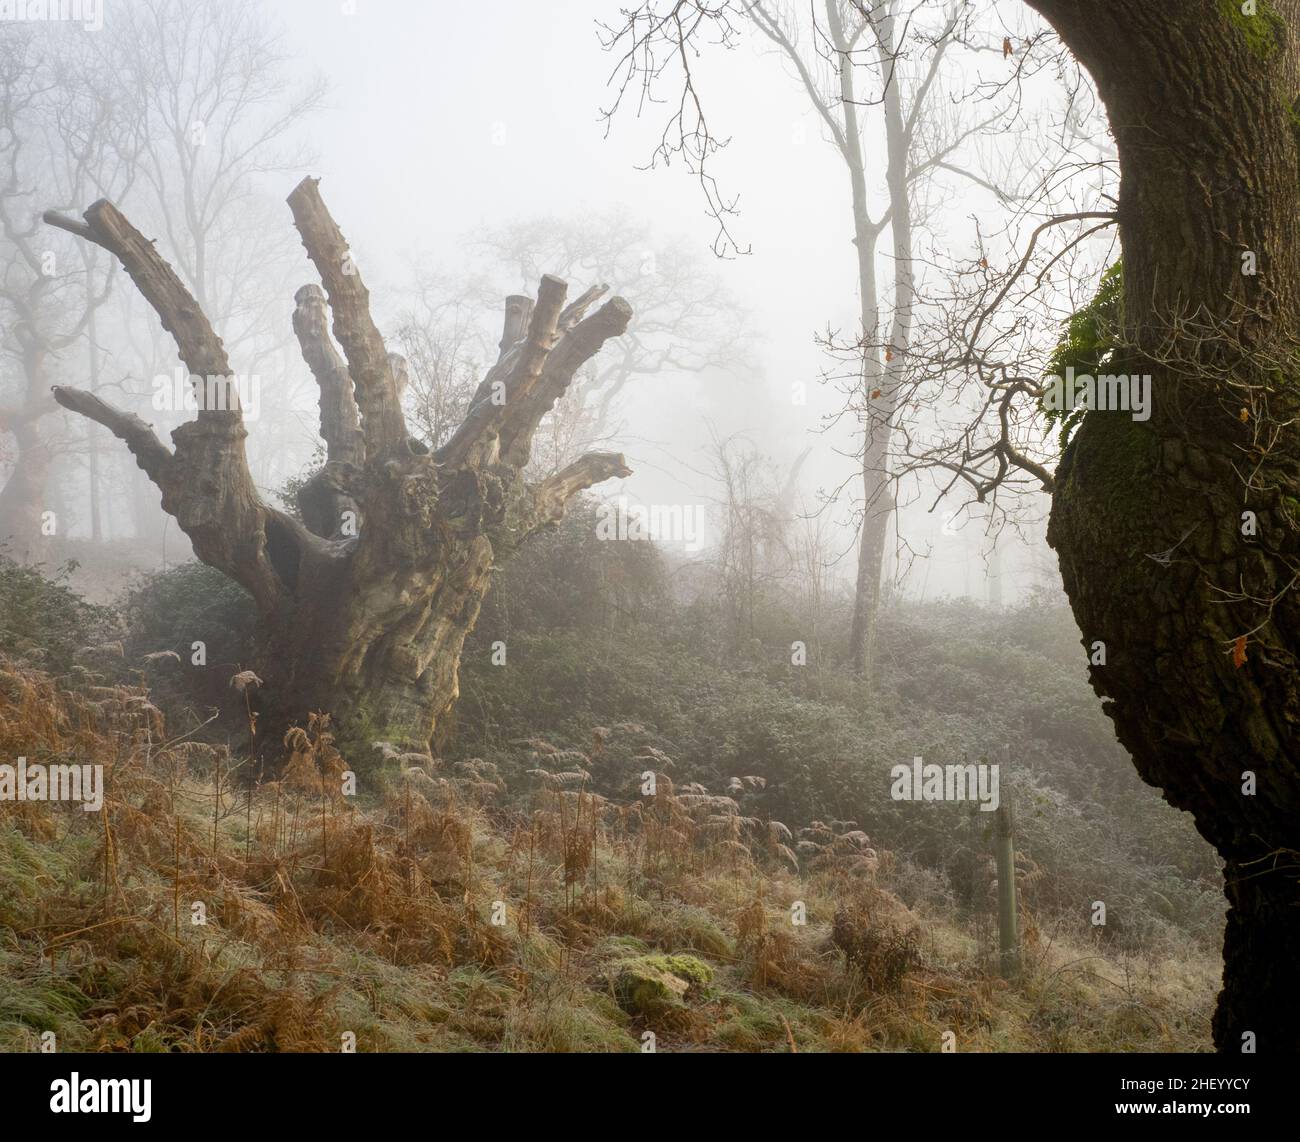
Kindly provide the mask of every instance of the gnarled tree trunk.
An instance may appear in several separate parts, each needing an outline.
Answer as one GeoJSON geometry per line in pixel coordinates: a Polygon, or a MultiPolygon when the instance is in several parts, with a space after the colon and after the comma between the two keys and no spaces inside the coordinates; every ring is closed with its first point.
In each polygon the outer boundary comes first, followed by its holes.
{"type": "MultiPolygon", "coordinates": [[[[500,358],[484,379],[459,430],[435,453],[409,438],[400,402],[405,362],[388,352],[369,311],[368,294],[313,179],[306,179],[288,196],[293,218],[325,290],[307,285],[297,292],[294,330],[320,388],[321,429],[328,461],[300,495],[304,523],[263,503],[253,484],[245,456],[242,412],[235,407],[205,407],[173,433],[169,450],[143,421],[83,391],[55,388],[58,403],[100,422],[127,444],[202,559],[248,589],[260,613],[265,634],[257,665],[270,727],[328,710],[348,734],[380,736],[422,749],[458,695],[457,668],[464,638],[474,624],[493,569],[536,529],[558,520],[574,494],[604,479],[630,474],[620,454],[591,452],[540,483],[527,483],[522,475],[537,426],[585,362],[628,325],[632,310],[620,297],[587,314],[606,287],[595,287],[566,307],[566,285],[552,276],[542,278],[537,299],[509,298],[500,358]]],[[[84,224],[49,213],[45,219],[113,252],[175,339],[191,376],[222,379],[232,372],[221,341],[171,268],[110,202],[99,201],[86,211],[84,224]]]]}
{"type": "Polygon", "coordinates": [[[1060,465],[1049,534],[1085,644],[1105,643],[1105,664],[1091,667],[1092,682],[1143,777],[1186,811],[1225,859],[1228,913],[1223,990],[1213,1026],[1219,1050],[1293,1051],[1300,1047],[1300,735],[1300,360],[1296,359],[1300,326],[1300,119],[1293,108],[1299,92],[1300,1],[1259,0],[1255,16],[1228,0],[1031,0],[1095,77],[1118,143],[1122,179],[1119,208],[1124,280],[1124,344],[1112,371],[1151,373],[1154,413],[1145,425],[1120,412],[1088,412],[1060,465]]]}

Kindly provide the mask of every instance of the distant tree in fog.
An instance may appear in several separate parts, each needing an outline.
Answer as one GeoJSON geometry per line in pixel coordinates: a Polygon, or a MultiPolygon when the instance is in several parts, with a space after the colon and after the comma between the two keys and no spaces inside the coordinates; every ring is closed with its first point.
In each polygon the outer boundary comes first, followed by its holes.
{"type": "Polygon", "coordinates": [[[870,683],[888,528],[895,510],[897,477],[892,465],[894,434],[910,414],[907,362],[918,305],[917,284],[923,227],[946,194],[940,176],[1003,196],[1007,193],[972,161],[970,142],[994,127],[1002,109],[982,106],[979,116],[963,116],[954,110],[958,89],[944,69],[946,56],[1002,51],[1003,32],[982,19],[973,0],[950,0],[930,6],[887,0],[871,4],[842,0],[807,5],[768,0],[736,0],[712,5],[650,2],[624,13],[625,23],[607,29],[606,47],[619,52],[617,109],[630,90],[655,81],[678,59],[684,91],[656,153],[656,160],[682,156],[700,179],[719,229],[718,249],[739,250],[729,231],[734,208],[720,193],[706,164],[722,144],[711,133],[689,64],[701,44],[689,37],[704,24],[722,47],[733,47],[744,30],[753,29],[767,42],[799,86],[846,170],[850,192],[851,236],[857,264],[858,324],[846,343],[850,369],[841,380],[846,402],[841,412],[859,424],[856,582],[849,644],[852,669],[870,683]],[[887,259],[886,282],[880,282],[879,261],[887,259]],[[872,183],[879,170],[883,189],[872,183]]]}
{"type": "MultiPolygon", "coordinates": [[[[94,330],[95,315],[110,295],[113,265],[101,252],[62,240],[40,224],[41,209],[52,201],[65,206],[97,195],[125,193],[132,181],[133,119],[111,96],[109,75],[81,37],[61,28],[8,27],[0,41],[0,460],[7,469],[0,495],[0,539],[17,558],[41,559],[55,536],[65,535],[69,521],[55,511],[48,481],[55,456],[78,443],[46,419],[56,408],[49,391],[59,372],[82,371],[74,346],[94,330]]],[[[88,373],[92,388],[96,388],[97,355],[91,335],[88,373]]]]}
{"type": "Polygon", "coordinates": [[[649,225],[618,211],[579,217],[539,217],[502,226],[472,240],[471,244],[486,260],[485,270],[492,280],[510,274],[516,287],[548,272],[576,280],[605,283],[628,299],[638,314],[636,325],[593,365],[584,390],[591,395],[585,403],[590,442],[605,439],[616,430],[616,401],[631,381],[671,372],[694,376],[709,370],[729,371],[739,376],[756,373],[755,334],[750,315],[727,287],[715,269],[681,239],[661,236],[649,225]]]}

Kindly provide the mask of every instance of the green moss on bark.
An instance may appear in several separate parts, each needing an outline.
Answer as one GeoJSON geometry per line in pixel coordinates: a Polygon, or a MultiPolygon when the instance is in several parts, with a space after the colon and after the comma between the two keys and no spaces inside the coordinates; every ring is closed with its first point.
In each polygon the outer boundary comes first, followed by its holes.
{"type": "Polygon", "coordinates": [[[1243,10],[1243,0],[1220,0],[1220,8],[1223,13],[1244,38],[1251,53],[1259,59],[1268,60],[1285,46],[1286,25],[1282,17],[1267,0],[1257,0],[1254,15],[1243,10]]]}
{"type": "MultiPolygon", "coordinates": [[[[1158,439],[1147,423],[1133,421],[1128,415],[1115,413],[1089,416],[1064,455],[1058,474],[1061,501],[1074,501],[1077,497],[1088,506],[1084,514],[1075,516],[1075,526],[1084,528],[1093,543],[1113,542],[1116,536],[1123,536],[1123,545],[1136,554],[1149,549],[1152,537],[1160,534],[1155,517],[1160,513],[1151,506],[1151,486],[1158,477],[1158,439]]],[[[1136,573],[1145,575],[1157,565],[1140,559],[1135,565],[1136,573]]]]}

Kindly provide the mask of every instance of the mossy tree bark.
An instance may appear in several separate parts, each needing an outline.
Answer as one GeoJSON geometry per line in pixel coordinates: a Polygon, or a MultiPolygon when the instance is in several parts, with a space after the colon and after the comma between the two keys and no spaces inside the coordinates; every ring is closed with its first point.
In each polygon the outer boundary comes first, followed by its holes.
{"type": "Polygon", "coordinates": [[[1105,663],[1091,666],[1091,680],[1141,774],[1194,819],[1226,861],[1227,920],[1224,983],[1212,1029],[1219,1050],[1274,1052],[1300,1049],[1300,890],[1300,669],[1300,362],[1296,355],[1300,320],[1300,151],[1294,106],[1299,95],[1300,1],[1260,0],[1252,17],[1233,0],[1031,0],[1098,83],[1118,145],[1121,175],[1119,216],[1124,272],[1123,346],[1112,370],[1151,374],[1154,410],[1149,423],[1136,423],[1125,413],[1088,413],[1063,458],[1057,477],[1049,534],[1085,644],[1105,643],[1105,663]]]}
{"type": "MultiPolygon", "coordinates": [[[[57,402],[102,424],[126,443],[203,560],[243,586],[256,601],[265,634],[255,668],[262,678],[263,740],[274,748],[277,730],[317,709],[330,712],[346,734],[374,734],[426,750],[436,723],[456,701],[458,660],[495,567],[536,529],[559,520],[572,496],[598,482],[629,473],[621,454],[589,453],[540,483],[523,479],[533,433],[582,365],[629,324],[631,307],[616,297],[589,313],[606,288],[595,287],[567,306],[565,282],[543,276],[537,298],[509,298],[500,358],[482,381],[465,420],[448,443],[434,453],[409,438],[401,405],[406,365],[388,351],[370,313],[368,293],[313,179],[306,179],[288,196],[293,218],[324,288],[311,284],[297,291],[294,329],[320,390],[321,429],[328,461],[299,497],[305,523],[264,503],[254,487],[244,450],[246,432],[239,407],[201,407],[195,419],[175,430],[168,449],[144,422],[84,391],[54,388],[57,402]]],[[[45,220],[110,250],[171,333],[192,377],[230,377],[232,370],[221,341],[172,268],[112,204],[101,200],[84,213],[84,223],[48,213],[45,220]]]]}

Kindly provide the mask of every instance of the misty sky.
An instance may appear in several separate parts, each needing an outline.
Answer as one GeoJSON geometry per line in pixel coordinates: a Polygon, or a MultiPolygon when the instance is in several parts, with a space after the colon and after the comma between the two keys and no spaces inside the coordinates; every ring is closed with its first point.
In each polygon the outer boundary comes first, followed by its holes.
{"type": "MultiPolygon", "coordinates": [[[[453,281],[470,270],[466,236],[543,214],[575,219],[615,208],[697,251],[752,314],[756,369],[639,378],[624,391],[618,413],[625,430],[611,444],[625,452],[635,475],[597,490],[643,502],[698,504],[716,495],[707,448],[711,435],[743,434],[774,460],[774,478],[809,444],[815,448],[803,471],[802,500],[813,507],[819,492],[846,485],[855,493],[854,422],[847,418],[829,432],[816,431],[844,400],[836,388],[815,383],[825,370],[844,371],[813,340],[828,329],[851,340],[857,325],[856,271],[848,174],[788,64],[750,27],[734,51],[711,47],[692,66],[713,131],[731,142],[712,163],[725,195],[740,197],[732,234],[753,253],[724,261],[709,253],[717,229],[698,183],[681,164],[644,170],[669,112],[659,103],[637,120],[632,96],[610,130],[600,114],[616,93],[607,83],[617,58],[601,48],[598,21],[621,23],[617,0],[495,0],[491,4],[381,0],[266,0],[267,17],[281,28],[300,80],[324,76],[331,87],[324,106],[294,131],[316,156],[313,166],[264,176],[260,190],[277,205],[303,174],[320,175],[324,199],[349,240],[383,326],[408,304],[414,272],[432,270],[453,281]],[[792,385],[807,384],[807,404],[792,401],[792,385]]],[[[946,535],[941,526],[961,502],[952,499],[929,515],[930,496],[905,513],[903,529],[913,549],[934,554],[909,584],[912,591],[981,595],[980,524],[946,535]]],[[[940,241],[953,251],[968,252],[977,230],[994,233],[1006,220],[1006,210],[985,192],[963,190],[940,212],[940,241]]],[[[308,463],[315,443],[314,387],[301,361],[289,364],[301,446],[285,453],[308,463]]],[[[1044,552],[1018,551],[1006,569],[1009,595],[1042,581],[1044,552]]],[[[841,526],[833,544],[847,553],[837,571],[844,581],[853,577],[852,532],[841,526]]],[[[964,82],[1004,65],[997,52],[965,66],[964,82]]],[[[277,206],[248,225],[291,228],[289,209],[277,206]]],[[[867,159],[878,212],[884,164],[867,159]]],[[[847,496],[828,516],[843,526],[854,506],[847,496]]],[[[884,256],[877,262],[885,303],[890,266],[884,256]]],[[[316,280],[304,254],[301,281],[316,280]]],[[[292,290],[282,300],[287,331],[292,290]]],[[[573,294],[596,283],[570,282],[573,294]]]]}
{"type": "MultiPolygon", "coordinates": [[[[621,114],[609,135],[599,113],[613,97],[607,82],[615,57],[601,50],[596,21],[618,19],[618,4],[576,0],[502,0],[492,3],[399,3],[395,0],[285,0],[272,6],[306,74],[323,71],[333,85],[327,109],[304,129],[317,153],[323,191],[381,305],[385,286],[406,281],[409,258],[455,273],[466,232],[541,213],[571,215],[618,206],[707,252],[716,229],[697,183],[683,168],[643,170],[664,120],[664,106],[652,107],[642,121],[621,114]]],[[[817,448],[805,469],[807,495],[842,482],[853,470],[852,460],[832,450],[851,446],[846,432],[808,435],[839,402],[835,391],[812,384],[806,407],[791,403],[791,384],[816,379],[829,362],[813,341],[818,330],[852,331],[856,308],[855,269],[847,174],[787,66],[751,33],[736,51],[711,50],[694,67],[714,130],[732,140],[715,167],[727,191],[741,195],[735,236],[754,247],[750,256],[713,264],[756,317],[762,375],[656,377],[626,390],[623,446],[636,473],[622,489],[637,500],[687,500],[701,496],[707,421],[723,435],[743,431],[782,464],[812,442],[817,448]]],[[[934,566],[929,591],[964,592],[972,572],[962,565],[979,541],[977,535],[942,536],[944,507],[929,517],[909,512],[914,543],[937,542],[934,566]]],[[[986,230],[998,226],[997,204],[973,194],[946,222],[955,243],[972,240],[971,211],[986,210],[986,230]]]]}
{"type": "MultiPolygon", "coordinates": [[[[318,152],[323,191],[372,281],[403,273],[403,258],[416,248],[454,272],[460,237],[476,228],[538,213],[577,214],[619,205],[665,234],[680,234],[707,253],[714,231],[697,184],[681,169],[642,171],[661,119],[658,108],[642,123],[622,116],[607,139],[599,112],[612,96],[605,83],[613,62],[596,40],[596,18],[617,6],[567,0],[558,3],[404,4],[358,0],[354,16],[342,15],[341,5],[299,1],[275,6],[306,67],[323,70],[334,84],[328,110],[308,129],[318,152]]],[[[828,321],[847,327],[854,311],[851,223],[845,210],[846,180],[803,105],[771,60],[747,52],[713,52],[703,67],[710,98],[735,137],[724,158],[729,181],[743,198],[738,231],[755,246],[750,257],[714,264],[738,295],[762,317],[764,374],[731,386],[718,377],[655,381],[656,392],[629,395],[629,420],[641,424],[644,413],[659,409],[667,418],[643,434],[670,447],[705,416],[730,427],[738,401],[749,407],[744,423],[774,448],[816,421],[816,409],[790,406],[789,381],[814,377],[822,362],[811,335],[828,321]],[[780,401],[779,419],[762,414],[770,401],[780,401]],[[801,121],[806,142],[794,143],[801,121]]]]}

